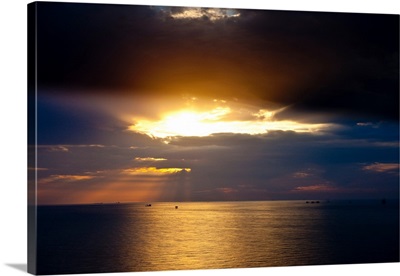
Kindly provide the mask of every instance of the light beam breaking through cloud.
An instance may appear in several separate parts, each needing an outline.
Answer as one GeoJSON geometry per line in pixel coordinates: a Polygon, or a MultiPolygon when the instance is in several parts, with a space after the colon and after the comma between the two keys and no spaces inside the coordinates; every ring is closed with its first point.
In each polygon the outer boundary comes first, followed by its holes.
{"type": "Polygon", "coordinates": [[[207,136],[212,134],[221,133],[256,134],[263,134],[274,130],[316,133],[328,130],[339,126],[329,123],[311,123],[297,122],[294,120],[276,120],[273,115],[285,109],[269,110],[265,109],[253,110],[248,110],[246,105],[241,106],[240,104],[236,103],[233,110],[228,104],[221,106],[217,106],[211,109],[201,109],[198,111],[195,109],[187,109],[176,111],[166,113],[161,119],[157,120],[140,119],[130,126],[128,130],[146,134],[152,137],[164,138],[178,136],[207,136]],[[239,117],[237,117],[238,111],[240,111],[239,117]]]}

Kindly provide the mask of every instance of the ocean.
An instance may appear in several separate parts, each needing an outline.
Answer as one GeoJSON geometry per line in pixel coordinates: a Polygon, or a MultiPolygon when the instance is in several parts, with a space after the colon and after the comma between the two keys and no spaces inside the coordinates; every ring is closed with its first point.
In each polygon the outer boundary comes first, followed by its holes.
{"type": "Polygon", "coordinates": [[[321,201],[317,202],[295,201],[219,202],[176,202],[152,203],[148,206],[144,203],[132,203],[85,205],[37,206],[37,274],[97,273],[108,272],[158,271],[197,269],[240,268],[283,266],[368,263],[399,262],[399,200],[389,200],[384,204],[379,200],[349,200],[344,201],[321,201]]]}

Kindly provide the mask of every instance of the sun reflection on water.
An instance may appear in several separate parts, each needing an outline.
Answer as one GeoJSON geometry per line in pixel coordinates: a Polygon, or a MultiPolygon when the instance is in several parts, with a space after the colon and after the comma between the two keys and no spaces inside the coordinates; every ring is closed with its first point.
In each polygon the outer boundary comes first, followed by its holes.
{"type": "MultiPolygon", "coordinates": [[[[235,206],[230,203],[198,203],[181,203],[178,210],[173,208],[176,203],[156,203],[150,208],[143,207],[142,218],[148,221],[143,229],[139,229],[141,245],[140,250],[140,270],[158,270],[226,268],[238,268],[252,266],[296,265],[304,263],[305,259],[313,260],[309,248],[315,246],[310,240],[318,241],[325,238],[320,235],[314,235],[317,231],[314,226],[297,228],[308,217],[300,216],[287,225],[287,219],[296,216],[292,209],[287,213],[283,212],[277,213],[275,206],[269,207],[263,204],[257,209],[257,202],[249,202],[247,207],[242,205],[235,206]]],[[[137,246],[128,248],[129,254],[136,255],[137,246]]],[[[136,261],[131,270],[138,269],[136,261]]],[[[314,215],[313,220],[318,221],[318,214],[314,215]]]]}

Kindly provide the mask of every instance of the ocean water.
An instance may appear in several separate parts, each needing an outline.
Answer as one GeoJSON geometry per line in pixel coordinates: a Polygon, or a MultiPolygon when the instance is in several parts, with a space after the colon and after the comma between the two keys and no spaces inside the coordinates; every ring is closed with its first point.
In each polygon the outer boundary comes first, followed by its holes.
{"type": "Polygon", "coordinates": [[[37,264],[38,274],[54,274],[173,270],[259,267],[309,265],[399,262],[399,201],[388,201],[384,205],[378,200],[371,201],[322,201],[313,204],[302,201],[221,202],[152,203],[152,207],[146,207],[144,203],[58,206],[39,206],[37,214],[38,224],[37,264]]]}

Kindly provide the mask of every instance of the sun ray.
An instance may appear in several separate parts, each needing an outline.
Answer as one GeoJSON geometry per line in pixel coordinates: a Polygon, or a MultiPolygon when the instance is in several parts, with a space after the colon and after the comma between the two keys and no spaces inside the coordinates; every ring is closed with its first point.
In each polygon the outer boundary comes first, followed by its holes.
{"type": "Polygon", "coordinates": [[[276,130],[302,132],[318,132],[333,126],[332,124],[305,123],[287,120],[274,120],[275,114],[283,110],[283,108],[272,110],[264,109],[250,110],[242,108],[240,113],[243,118],[237,118],[238,112],[225,105],[202,110],[196,109],[185,109],[165,114],[161,119],[155,120],[144,119],[136,120],[135,124],[131,125],[128,129],[135,132],[143,133],[152,137],[163,138],[178,136],[196,136],[201,137],[219,133],[261,134],[276,130]]]}

